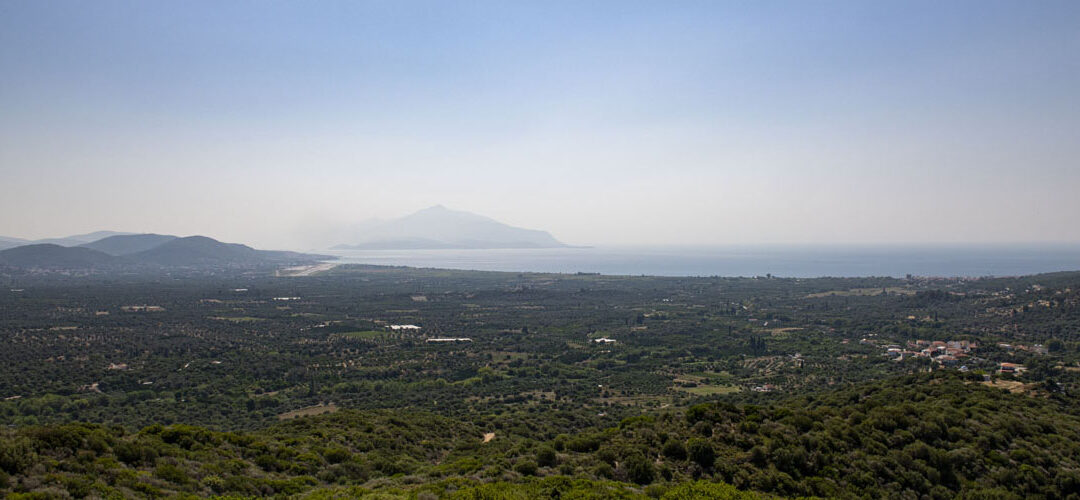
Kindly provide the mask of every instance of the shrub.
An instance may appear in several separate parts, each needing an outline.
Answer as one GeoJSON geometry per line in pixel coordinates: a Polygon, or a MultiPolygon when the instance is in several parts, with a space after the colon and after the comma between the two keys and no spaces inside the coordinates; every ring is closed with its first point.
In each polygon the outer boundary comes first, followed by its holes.
{"type": "Polygon", "coordinates": [[[643,485],[651,483],[655,478],[655,469],[652,463],[640,454],[634,454],[627,458],[624,465],[627,477],[632,482],[643,485]]]}
{"type": "Polygon", "coordinates": [[[684,460],[687,456],[687,451],[682,442],[674,439],[670,439],[663,445],[663,453],[666,457],[677,460],[684,460]]]}
{"type": "Polygon", "coordinates": [[[189,475],[182,469],[174,464],[163,463],[154,468],[154,475],[159,478],[177,484],[186,484],[189,480],[189,475]]]}
{"type": "Polygon", "coordinates": [[[542,447],[537,453],[537,465],[544,467],[552,467],[556,465],[557,461],[557,456],[555,450],[549,447],[542,447]]]}
{"type": "Polygon", "coordinates": [[[688,457],[703,468],[710,468],[715,460],[715,452],[711,444],[706,440],[698,438],[689,439],[687,446],[688,457]]]}
{"type": "Polygon", "coordinates": [[[529,460],[519,461],[514,467],[514,470],[520,474],[527,476],[532,476],[536,474],[538,467],[536,463],[529,460]]]}

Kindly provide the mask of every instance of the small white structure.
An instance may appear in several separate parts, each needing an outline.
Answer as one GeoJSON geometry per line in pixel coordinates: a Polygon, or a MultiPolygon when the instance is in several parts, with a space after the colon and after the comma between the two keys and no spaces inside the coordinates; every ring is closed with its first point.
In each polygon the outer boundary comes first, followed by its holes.
{"type": "Polygon", "coordinates": [[[600,343],[613,343],[618,342],[614,339],[613,339],[605,337],[600,337],[602,338],[593,339],[593,342],[600,343]]]}
{"type": "Polygon", "coordinates": [[[472,338],[430,338],[425,341],[429,343],[444,342],[472,342],[472,338]]]}
{"type": "Polygon", "coordinates": [[[129,305],[125,306],[121,306],[121,310],[127,312],[161,312],[166,310],[162,306],[152,305],[129,305]]]}
{"type": "Polygon", "coordinates": [[[389,325],[386,327],[394,331],[409,330],[420,330],[421,328],[420,326],[409,324],[404,325],[389,325]]]}

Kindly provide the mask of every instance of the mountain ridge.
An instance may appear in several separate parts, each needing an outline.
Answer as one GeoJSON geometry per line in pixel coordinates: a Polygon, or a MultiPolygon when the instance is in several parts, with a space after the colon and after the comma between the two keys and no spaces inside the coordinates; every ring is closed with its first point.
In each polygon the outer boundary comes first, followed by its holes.
{"type": "Polygon", "coordinates": [[[226,243],[204,236],[179,237],[168,235],[146,234],[142,235],[114,235],[98,241],[78,246],[63,246],[52,243],[24,245],[0,251],[0,265],[19,268],[68,269],[114,268],[119,269],[142,268],[185,268],[236,266],[268,265],[315,262],[332,258],[327,256],[285,251],[258,250],[242,244],[226,243]]]}
{"type": "Polygon", "coordinates": [[[119,256],[128,255],[148,250],[178,238],[177,236],[148,233],[144,234],[114,235],[110,236],[91,242],[78,245],[79,247],[88,248],[106,253],[110,255],[119,256]]]}

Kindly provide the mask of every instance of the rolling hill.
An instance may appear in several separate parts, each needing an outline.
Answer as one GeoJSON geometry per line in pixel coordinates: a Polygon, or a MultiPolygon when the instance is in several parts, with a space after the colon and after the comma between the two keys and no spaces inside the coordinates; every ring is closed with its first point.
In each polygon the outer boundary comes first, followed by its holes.
{"type": "Polygon", "coordinates": [[[178,236],[153,234],[137,234],[135,235],[117,235],[106,237],[102,239],[88,243],[85,243],[78,246],[103,252],[110,255],[119,256],[128,255],[146,251],[178,238],[178,236]]]}
{"type": "Polygon", "coordinates": [[[31,268],[90,268],[115,264],[118,261],[116,257],[88,248],[68,247],[52,244],[35,244],[21,246],[0,251],[0,264],[14,267],[31,268]]]}
{"type": "Polygon", "coordinates": [[[128,255],[129,260],[140,263],[164,266],[234,265],[264,264],[322,260],[323,256],[282,251],[269,251],[257,250],[242,244],[225,243],[203,236],[192,236],[181,238],[174,238],[146,250],[128,255]]]}

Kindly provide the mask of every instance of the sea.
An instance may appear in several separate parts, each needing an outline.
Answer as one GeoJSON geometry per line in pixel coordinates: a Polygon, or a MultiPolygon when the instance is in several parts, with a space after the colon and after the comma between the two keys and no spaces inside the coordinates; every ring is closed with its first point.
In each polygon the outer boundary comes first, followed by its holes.
{"type": "Polygon", "coordinates": [[[765,276],[805,278],[818,277],[918,276],[931,277],[966,277],[1017,276],[1052,272],[1080,270],[1080,244],[1074,245],[964,245],[938,246],[831,246],[583,247],[540,249],[429,250],[331,250],[320,252],[338,257],[336,262],[363,264],[485,271],[565,273],[596,273],[609,275],[696,276],[765,276]]]}

